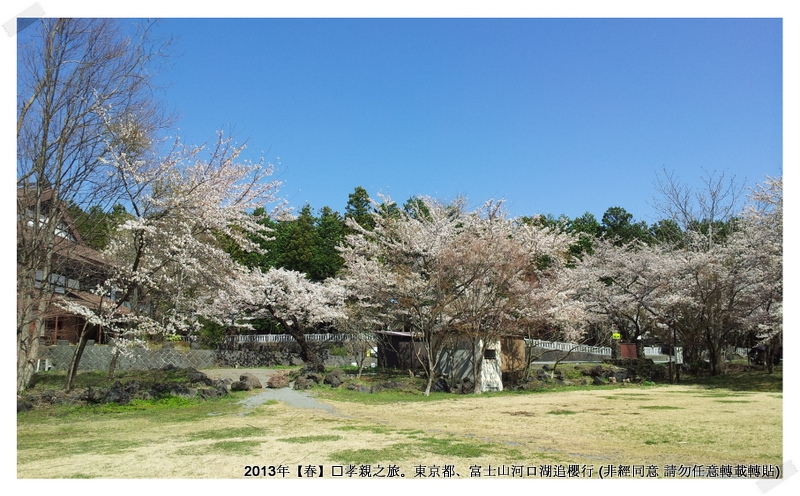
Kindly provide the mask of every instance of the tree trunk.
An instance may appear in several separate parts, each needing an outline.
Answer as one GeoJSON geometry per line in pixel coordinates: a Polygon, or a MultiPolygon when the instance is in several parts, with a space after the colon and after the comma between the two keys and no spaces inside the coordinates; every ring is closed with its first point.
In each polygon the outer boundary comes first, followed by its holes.
{"type": "Polygon", "coordinates": [[[115,348],[114,355],[113,353],[112,359],[109,366],[108,379],[110,381],[114,379],[116,366],[117,366],[119,355],[120,357],[120,352],[119,348],[115,348]]]}
{"type": "Polygon", "coordinates": [[[79,342],[72,359],[67,374],[67,379],[65,384],[65,388],[68,392],[74,389],[76,377],[80,361],[88,340],[88,334],[87,330],[88,326],[88,321],[84,326],[80,334],[79,342]]]}
{"type": "Polygon", "coordinates": [[[29,324],[21,326],[18,330],[17,335],[18,346],[17,361],[17,392],[20,393],[28,387],[35,372],[35,360],[38,355],[44,333],[44,324],[43,319],[36,319],[29,324]]]}
{"type": "Polygon", "coordinates": [[[431,356],[430,350],[428,350],[428,367],[426,368],[427,378],[426,387],[424,391],[424,396],[429,396],[431,391],[434,378],[435,374],[435,363],[431,356]]]}
{"type": "Polygon", "coordinates": [[[482,340],[479,339],[475,342],[473,342],[472,351],[472,358],[473,380],[474,384],[473,389],[473,394],[482,394],[481,380],[483,359],[483,352],[484,344],[482,340]]]}
{"type": "Polygon", "coordinates": [[[643,340],[639,339],[638,340],[638,335],[636,341],[635,339],[636,345],[636,351],[637,359],[645,359],[646,357],[644,349],[644,345],[643,340]]]}

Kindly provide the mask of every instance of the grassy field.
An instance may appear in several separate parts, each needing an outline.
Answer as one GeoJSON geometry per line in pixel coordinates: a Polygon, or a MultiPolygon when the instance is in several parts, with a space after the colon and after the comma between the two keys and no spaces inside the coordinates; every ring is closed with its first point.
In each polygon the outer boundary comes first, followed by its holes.
{"type": "MultiPolygon", "coordinates": [[[[595,476],[607,465],[654,468],[661,478],[669,466],[781,465],[782,461],[782,394],[780,373],[751,372],[672,386],[575,386],[536,392],[502,392],[476,396],[439,393],[426,397],[412,389],[371,394],[321,387],[312,392],[319,400],[334,407],[334,413],[317,409],[300,409],[274,400],[250,409],[238,403],[252,393],[235,393],[224,399],[207,401],[181,399],[134,401],[130,405],[62,406],[34,410],[17,414],[17,478],[243,478],[249,475],[270,478],[295,478],[322,467],[324,477],[359,478],[369,474],[446,477],[470,478],[477,471],[485,477],[494,470],[498,475],[530,477],[561,468],[595,476]]],[[[58,383],[58,376],[39,380],[38,388],[58,383]]]]}

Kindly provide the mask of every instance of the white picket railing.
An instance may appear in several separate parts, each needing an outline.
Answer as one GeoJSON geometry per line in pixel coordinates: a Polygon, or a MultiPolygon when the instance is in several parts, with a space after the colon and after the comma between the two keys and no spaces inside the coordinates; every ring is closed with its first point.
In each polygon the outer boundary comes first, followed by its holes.
{"type": "MultiPolygon", "coordinates": [[[[291,342],[295,340],[291,335],[285,334],[262,334],[258,335],[244,335],[228,336],[225,340],[235,343],[272,343],[291,342]]],[[[327,341],[340,342],[352,341],[357,340],[374,341],[374,337],[368,334],[349,334],[344,333],[340,334],[305,334],[306,341],[315,342],[323,342],[327,341]]]]}
{"type": "Polygon", "coordinates": [[[532,339],[525,339],[526,343],[538,347],[555,350],[566,351],[573,351],[601,355],[606,355],[611,356],[612,352],[610,347],[603,347],[584,345],[573,343],[555,342],[532,339]]]}
{"type": "MultiPolygon", "coordinates": [[[[525,339],[527,344],[542,348],[567,352],[572,351],[607,356],[611,356],[612,352],[610,347],[584,345],[575,343],[557,342],[533,339],[525,339]]],[[[226,340],[233,343],[278,343],[295,341],[290,334],[261,334],[259,335],[244,335],[228,336],[226,340]]],[[[343,342],[356,340],[375,341],[374,337],[367,333],[361,334],[353,334],[341,333],[339,334],[305,334],[306,340],[312,342],[343,342]]],[[[661,355],[661,347],[644,347],[645,356],[652,355],[661,355]]]]}

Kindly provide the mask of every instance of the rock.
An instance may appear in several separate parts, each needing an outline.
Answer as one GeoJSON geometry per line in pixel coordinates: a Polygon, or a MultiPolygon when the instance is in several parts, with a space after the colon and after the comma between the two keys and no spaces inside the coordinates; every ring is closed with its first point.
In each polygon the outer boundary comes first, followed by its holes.
{"type": "Polygon", "coordinates": [[[154,383],[151,388],[151,391],[154,396],[158,396],[163,395],[169,392],[171,385],[164,383],[154,383]]]}
{"type": "Polygon", "coordinates": [[[593,380],[593,385],[597,386],[600,385],[604,385],[607,383],[606,382],[602,377],[596,376],[593,380]]]}
{"type": "Polygon", "coordinates": [[[475,391],[475,384],[472,380],[466,379],[465,379],[461,385],[461,388],[460,393],[463,394],[473,394],[475,391]]]}
{"type": "Polygon", "coordinates": [[[142,385],[138,382],[134,380],[132,380],[124,386],[124,390],[130,395],[133,396],[137,394],[140,390],[142,385]]]}
{"type": "Polygon", "coordinates": [[[262,384],[256,376],[250,373],[245,373],[239,377],[240,382],[246,382],[250,384],[250,389],[258,389],[263,388],[262,384]]]}
{"type": "Polygon", "coordinates": [[[436,392],[443,392],[450,393],[450,388],[446,380],[440,377],[432,386],[431,391],[436,392]]]}
{"type": "Polygon", "coordinates": [[[274,389],[280,388],[284,388],[289,386],[289,380],[287,375],[281,374],[277,374],[272,376],[271,376],[267,382],[267,387],[274,389]]]}
{"type": "Polygon", "coordinates": [[[406,385],[404,383],[397,381],[385,381],[378,383],[374,384],[371,388],[371,393],[376,393],[384,390],[391,389],[401,390],[406,389],[406,385]]]}
{"type": "Polygon", "coordinates": [[[307,376],[300,376],[295,379],[294,384],[294,390],[304,390],[309,389],[315,385],[316,383],[307,376]]]}
{"type": "Polygon", "coordinates": [[[323,380],[323,383],[330,385],[334,388],[338,387],[347,380],[347,375],[340,369],[335,369],[326,375],[323,380]]]}
{"type": "Polygon", "coordinates": [[[230,390],[233,391],[248,391],[252,389],[252,385],[247,381],[235,381],[230,384],[230,390]]]}
{"type": "Polygon", "coordinates": [[[33,409],[33,404],[29,401],[25,399],[23,399],[18,396],[17,401],[17,413],[23,412],[26,411],[33,409]]]}
{"type": "Polygon", "coordinates": [[[96,403],[101,403],[107,395],[108,391],[102,388],[95,388],[89,387],[80,398],[87,403],[95,404],[96,403]]]}
{"type": "Polygon", "coordinates": [[[188,378],[188,382],[191,384],[201,383],[208,386],[212,385],[213,382],[204,372],[194,371],[189,374],[188,378]]]}
{"type": "Polygon", "coordinates": [[[173,386],[170,390],[170,395],[186,398],[191,398],[196,397],[198,393],[197,389],[191,388],[181,384],[178,384],[173,386]]]}
{"type": "Polygon", "coordinates": [[[356,391],[362,393],[370,393],[371,389],[368,387],[364,385],[353,382],[348,382],[345,387],[349,390],[354,391],[356,391]]]}
{"type": "Polygon", "coordinates": [[[219,392],[214,388],[203,388],[197,390],[198,395],[205,400],[206,399],[213,399],[219,397],[219,392]]]}
{"type": "Polygon", "coordinates": [[[115,386],[110,389],[106,395],[103,402],[106,403],[110,403],[125,404],[129,403],[131,399],[131,395],[125,391],[122,387],[115,387],[120,383],[116,383],[115,386]]]}
{"type": "Polygon", "coordinates": [[[303,367],[300,372],[301,375],[307,375],[315,373],[324,373],[325,369],[323,364],[306,363],[303,367]]]}
{"type": "Polygon", "coordinates": [[[589,375],[594,378],[603,376],[604,372],[603,367],[600,365],[595,365],[595,366],[591,368],[588,372],[588,376],[589,375]]]}

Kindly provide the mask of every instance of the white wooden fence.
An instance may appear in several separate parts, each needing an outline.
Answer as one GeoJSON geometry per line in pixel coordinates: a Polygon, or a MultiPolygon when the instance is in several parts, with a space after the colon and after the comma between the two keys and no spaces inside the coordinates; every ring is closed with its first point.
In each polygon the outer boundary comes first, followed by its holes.
{"type": "MultiPolygon", "coordinates": [[[[526,344],[542,348],[567,352],[572,351],[607,356],[611,356],[612,352],[610,347],[592,346],[574,343],[556,342],[532,339],[526,339],[526,344]]],[[[287,334],[261,334],[259,335],[245,335],[227,336],[226,341],[233,343],[270,343],[293,342],[294,338],[287,334]]],[[[339,334],[305,334],[306,340],[312,342],[344,342],[357,340],[370,341],[375,341],[375,337],[367,333],[357,334],[341,333],[339,334]]],[[[644,347],[645,356],[662,354],[660,347],[644,347]]],[[[737,353],[742,353],[746,356],[747,349],[736,349],[737,353]]]]}
{"type": "Polygon", "coordinates": [[[594,354],[611,356],[612,352],[610,347],[603,347],[584,345],[573,343],[555,342],[531,339],[525,339],[526,344],[542,348],[563,351],[571,351],[594,354]]]}
{"type": "MultiPolygon", "coordinates": [[[[290,335],[286,334],[262,334],[258,335],[239,335],[226,337],[226,341],[234,343],[270,343],[293,342],[294,338],[290,335]]],[[[328,341],[337,342],[355,341],[356,340],[373,341],[376,339],[369,334],[354,334],[342,333],[340,334],[305,334],[305,340],[312,342],[324,342],[328,341]]]]}

